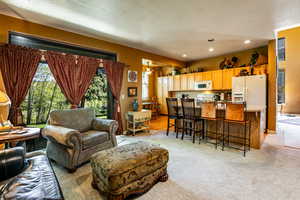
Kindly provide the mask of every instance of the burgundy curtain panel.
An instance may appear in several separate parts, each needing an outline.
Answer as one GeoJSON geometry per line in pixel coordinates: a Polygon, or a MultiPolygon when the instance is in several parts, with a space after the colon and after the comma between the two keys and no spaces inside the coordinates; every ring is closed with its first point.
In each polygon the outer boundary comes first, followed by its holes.
{"type": "Polygon", "coordinates": [[[97,68],[99,67],[99,63],[97,59],[89,57],[58,53],[58,52],[47,51],[45,54],[45,58],[54,77],[63,93],[67,99],[71,104],[71,108],[77,108],[86,92],[90,84],[93,77],[95,76],[97,68]]]}
{"type": "Polygon", "coordinates": [[[113,119],[118,121],[119,125],[118,133],[122,135],[123,129],[122,122],[122,118],[120,104],[120,97],[122,85],[123,77],[123,73],[125,68],[125,64],[122,63],[106,60],[102,62],[107,76],[108,82],[110,86],[114,99],[114,108],[113,119]]]}
{"type": "Polygon", "coordinates": [[[24,100],[31,85],[31,83],[35,74],[39,63],[41,59],[41,55],[39,50],[18,46],[6,44],[0,48],[0,67],[2,74],[5,87],[7,94],[11,100],[12,103],[9,115],[9,120],[15,125],[19,125],[24,123],[19,119],[22,119],[22,114],[20,108],[21,103],[24,100]]]}

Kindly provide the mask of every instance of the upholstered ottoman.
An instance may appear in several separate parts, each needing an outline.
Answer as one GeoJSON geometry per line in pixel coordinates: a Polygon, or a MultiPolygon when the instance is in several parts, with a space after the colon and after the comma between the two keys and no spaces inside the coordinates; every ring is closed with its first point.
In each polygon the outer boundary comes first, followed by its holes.
{"type": "Polygon", "coordinates": [[[116,199],[121,200],[132,194],[143,193],[150,189],[153,185],[159,181],[163,182],[167,180],[168,176],[167,171],[167,164],[169,157],[167,150],[156,145],[145,142],[136,142],[133,143],[117,147],[99,152],[93,155],[91,159],[91,164],[93,177],[92,186],[109,199],[116,199]]]}

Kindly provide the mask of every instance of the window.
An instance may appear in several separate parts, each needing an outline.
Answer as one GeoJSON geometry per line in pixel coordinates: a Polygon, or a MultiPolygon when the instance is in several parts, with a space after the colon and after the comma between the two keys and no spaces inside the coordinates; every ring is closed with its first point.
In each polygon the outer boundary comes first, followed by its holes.
{"type": "Polygon", "coordinates": [[[279,69],[278,74],[278,84],[277,82],[278,86],[278,104],[284,104],[285,102],[285,70],[283,69],[279,69]]]}
{"type": "MultiPolygon", "coordinates": [[[[39,124],[43,125],[47,120],[50,112],[55,109],[63,109],[70,108],[70,104],[62,93],[53,76],[46,62],[41,62],[39,65],[28,93],[21,107],[24,119],[22,120],[28,125],[34,125],[39,124]]],[[[107,80],[105,72],[103,68],[98,68],[96,75],[93,79],[90,86],[81,102],[81,107],[89,107],[94,108],[97,117],[105,118],[107,117],[111,118],[113,111],[113,99],[107,80]]],[[[87,49],[76,46],[54,42],[55,41],[46,40],[12,32],[10,32],[9,41],[12,44],[46,50],[50,50],[99,58],[116,61],[116,55],[111,53],[103,52],[91,49],[87,49]]]]}
{"type": "Polygon", "coordinates": [[[285,61],[285,38],[279,38],[277,43],[278,53],[278,60],[281,61],[285,61]]]}
{"type": "Polygon", "coordinates": [[[142,72],[142,99],[147,100],[149,97],[149,73],[147,72],[142,72]]]}

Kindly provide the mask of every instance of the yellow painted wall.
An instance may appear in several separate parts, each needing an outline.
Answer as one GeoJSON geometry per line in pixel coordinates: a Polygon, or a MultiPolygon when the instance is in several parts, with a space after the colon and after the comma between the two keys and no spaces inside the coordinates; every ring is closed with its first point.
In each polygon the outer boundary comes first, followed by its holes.
{"type": "Polygon", "coordinates": [[[251,54],[252,54],[256,51],[261,54],[267,56],[268,54],[268,47],[266,46],[262,47],[243,51],[227,54],[220,56],[203,59],[198,60],[188,63],[188,70],[194,71],[199,68],[203,68],[205,71],[210,70],[217,70],[219,69],[219,65],[224,59],[225,58],[231,59],[234,55],[235,56],[239,58],[239,60],[237,64],[239,66],[243,64],[244,64],[248,65],[250,60],[251,54]]]}
{"type": "MultiPolygon", "coordinates": [[[[141,82],[142,78],[141,74],[142,70],[142,58],[153,60],[168,64],[174,66],[181,66],[185,63],[176,60],[143,51],[136,49],[105,41],[100,37],[96,39],[96,38],[89,37],[61,30],[38,24],[3,15],[0,14],[0,43],[8,43],[8,32],[13,31],[31,35],[47,39],[49,39],[90,48],[111,52],[117,54],[118,61],[125,63],[130,65],[130,70],[134,70],[138,71],[138,83],[128,83],[127,78],[127,68],[124,74],[123,85],[121,95],[125,95],[125,99],[121,100],[121,104],[123,116],[125,116],[125,114],[128,110],[130,105],[134,98],[133,97],[127,98],[127,87],[138,87],[138,99],[141,104],[142,101],[141,94],[141,82]]],[[[3,90],[3,82],[0,77],[0,89],[3,90]]]]}
{"type": "Polygon", "coordinates": [[[283,112],[290,113],[300,113],[300,78],[299,80],[300,74],[300,61],[299,57],[300,53],[300,27],[296,27],[298,28],[294,28],[278,32],[277,38],[285,37],[286,58],[285,62],[279,62],[278,64],[280,68],[285,68],[285,105],[283,108],[283,112]]]}
{"type": "Polygon", "coordinates": [[[276,77],[277,77],[276,56],[276,42],[277,41],[273,40],[268,42],[268,70],[267,68],[268,73],[268,130],[274,132],[276,131],[276,115],[277,95],[276,86],[277,82],[276,77]]]}

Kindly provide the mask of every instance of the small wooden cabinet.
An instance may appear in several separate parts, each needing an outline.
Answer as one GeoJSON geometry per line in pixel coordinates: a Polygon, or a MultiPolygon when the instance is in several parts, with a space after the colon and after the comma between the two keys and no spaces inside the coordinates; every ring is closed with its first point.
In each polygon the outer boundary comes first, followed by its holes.
{"type": "Polygon", "coordinates": [[[203,81],[212,80],[212,71],[208,71],[206,72],[202,72],[202,79],[203,81]]]}
{"type": "Polygon", "coordinates": [[[149,133],[149,126],[151,118],[151,111],[149,110],[143,110],[141,111],[136,111],[138,112],[130,111],[128,112],[126,117],[127,121],[127,133],[130,132],[131,132],[134,136],[136,132],[143,131],[147,130],[149,133]]]}
{"type": "Polygon", "coordinates": [[[195,73],[194,76],[194,80],[195,82],[199,82],[203,80],[203,73],[201,72],[197,72],[199,73],[195,73]]]}
{"type": "Polygon", "coordinates": [[[173,91],[174,90],[173,83],[173,76],[168,76],[168,89],[169,91],[173,91]]]}
{"type": "Polygon", "coordinates": [[[186,74],[187,76],[187,90],[194,90],[195,86],[194,88],[195,83],[194,78],[194,74],[192,73],[190,74],[186,74]]]}
{"type": "Polygon", "coordinates": [[[188,89],[187,84],[187,74],[182,74],[184,75],[180,75],[180,90],[184,91],[188,89]]]}

